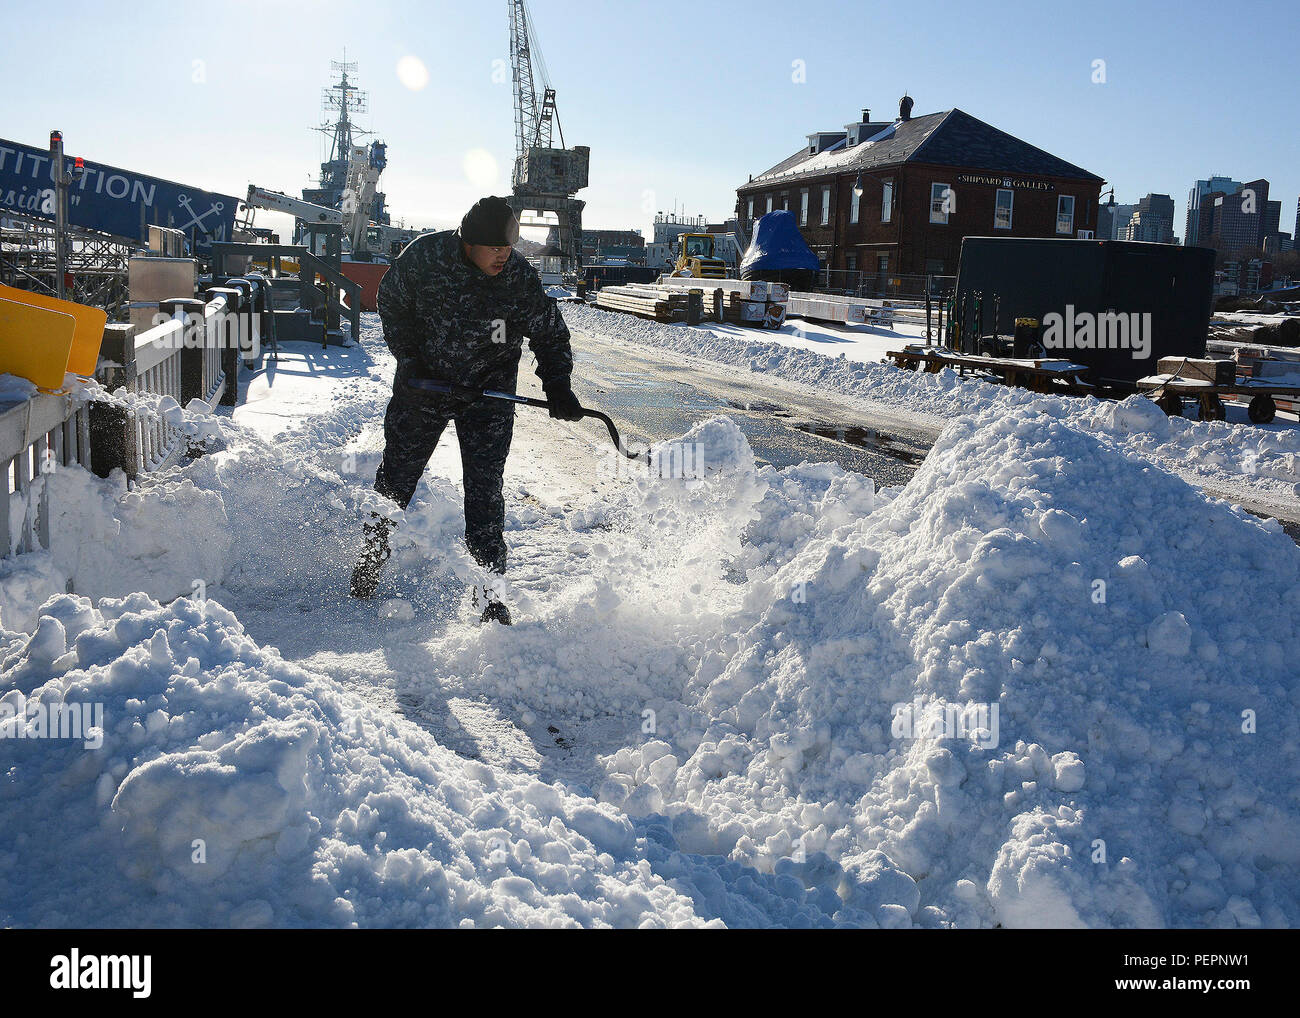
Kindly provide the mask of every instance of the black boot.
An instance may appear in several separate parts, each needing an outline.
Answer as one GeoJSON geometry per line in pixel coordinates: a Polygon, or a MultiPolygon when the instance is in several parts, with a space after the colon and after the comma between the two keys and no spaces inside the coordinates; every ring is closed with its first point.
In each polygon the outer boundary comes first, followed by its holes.
{"type": "Polygon", "coordinates": [[[351,581],[351,595],[355,598],[369,598],[373,596],[377,587],[382,566],[391,554],[388,537],[393,525],[392,521],[371,512],[372,521],[363,524],[365,543],[362,553],[353,571],[351,581]]]}
{"type": "Polygon", "coordinates": [[[512,624],[512,618],[506,605],[500,601],[491,601],[483,612],[480,618],[480,624],[492,621],[508,626],[512,624]]]}
{"type": "Polygon", "coordinates": [[[512,625],[512,619],[508,608],[502,599],[501,581],[474,584],[471,604],[474,609],[483,608],[480,620],[480,624],[492,621],[505,625],[512,625]]]}

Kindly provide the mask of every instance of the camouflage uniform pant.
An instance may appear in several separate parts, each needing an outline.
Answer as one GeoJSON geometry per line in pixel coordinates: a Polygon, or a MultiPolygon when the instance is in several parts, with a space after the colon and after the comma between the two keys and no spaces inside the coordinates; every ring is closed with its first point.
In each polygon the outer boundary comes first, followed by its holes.
{"type": "Polygon", "coordinates": [[[455,420],[461,455],[465,493],[464,506],[467,546],[477,563],[494,572],[505,572],[507,552],[503,534],[504,520],[503,473],[512,438],[514,404],[484,399],[467,405],[446,397],[410,388],[398,380],[385,415],[385,449],[375,482],[375,490],[405,509],[410,502],[422,474],[449,421],[455,420]]]}

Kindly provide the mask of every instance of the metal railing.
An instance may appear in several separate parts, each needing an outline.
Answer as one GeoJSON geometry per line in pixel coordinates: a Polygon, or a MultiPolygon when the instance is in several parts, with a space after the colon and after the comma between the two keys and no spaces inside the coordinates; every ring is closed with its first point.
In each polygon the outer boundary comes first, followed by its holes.
{"type": "Polygon", "coordinates": [[[819,291],[871,298],[893,298],[923,301],[928,288],[931,298],[945,297],[951,294],[955,286],[955,276],[867,272],[856,270],[836,270],[823,268],[816,275],[815,288],[819,291]]]}
{"type": "MultiPolygon", "coordinates": [[[[181,407],[197,396],[210,405],[225,395],[228,387],[236,384],[227,371],[232,350],[238,355],[238,338],[231,333],[231,318],[227,310],[240,303],[236,290],[217,293],[205,302],[195,299],[176,299],[163,302],[163,308],[172,310],[172,319],[131,338],[134,379],[121,379],[132,392],[160,397],[170,396],[181,407]]],[[[131,415],[135,431],[134,464],[136,473],[159,470],[171,464],[184,450],[183,433],[168,424],[160,414],[142,414],[137,411],[131,415]]]]}
{"type": "Polygon", "coordinates": [[[50,499],[46,477],[59,467],[76,463],[88,468],[90,464],[89,405],[62,394],[38,394],[25,399],[0,403],[0,463],[4,467],[5,483],[0,488],[0,531],[2,558],[50,547],[50,499]],[[11,517],[14,506],[20,507],[21,518],[14,521],[11,517]]]}
{"type": "Polygon", "coordinates": [[[120,469],[130,483],[142,473],[167,468],[189,449],[184,430],[167,421],[158,404],[167,396],[182,408],[197,396],[209,404],[235,404],[237,397],[240,356],[256,356],[260,345],[256,340],[271,311],[267,280],[257,277],[226,279],[226,286],[210,287],[206,298],[180,297],[160,302],[160,310],[171,318],[142,333],[132,324],[108,323],[104,328],[95,375],[107,393],[91,401],[62,392],[0,398],[0,463],[6,479],[0,489],[0,559],[51,548],[51,495],[47,477],[62,466],[79,465],[104,478],[120,469]],[[254,339],[251,350],[243,348],[245,339],[254,339]]]}

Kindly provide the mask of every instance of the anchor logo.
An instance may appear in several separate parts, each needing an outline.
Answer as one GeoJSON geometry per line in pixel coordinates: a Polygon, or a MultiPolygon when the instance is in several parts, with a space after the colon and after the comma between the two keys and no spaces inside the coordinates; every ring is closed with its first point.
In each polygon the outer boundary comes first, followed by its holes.
{"type": "Polygon", "coordinates": [[[211,232],[204,224],[204,220],[211,215],[219,215],[224,207],[224,203],[219,201],[214,203],[207,212],[198,215],[192,205],[189,197],[182,193],[178,199],[178,204],[184,207],[192,219],[180,228],[182,232],[186,232],[192,226],[196,226],[205,233],[211,232]]]}

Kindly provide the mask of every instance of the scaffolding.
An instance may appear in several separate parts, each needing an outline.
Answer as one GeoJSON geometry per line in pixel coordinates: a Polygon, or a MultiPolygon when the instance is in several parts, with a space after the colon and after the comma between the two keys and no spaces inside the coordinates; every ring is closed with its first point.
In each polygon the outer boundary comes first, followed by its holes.
{"type": "MultiPolygon", "coordinates": [[[[75,302],[105,309],[111,321],[126,321],[129,303],[128,282],[129,257],[140,245],[135,242],[70,226],[67,230],[66,298],[75,302]]],[[[0,222],[0,283],[16,288],[58,297],[57,255],[54,223],[6,211],[0,222]]]]}

